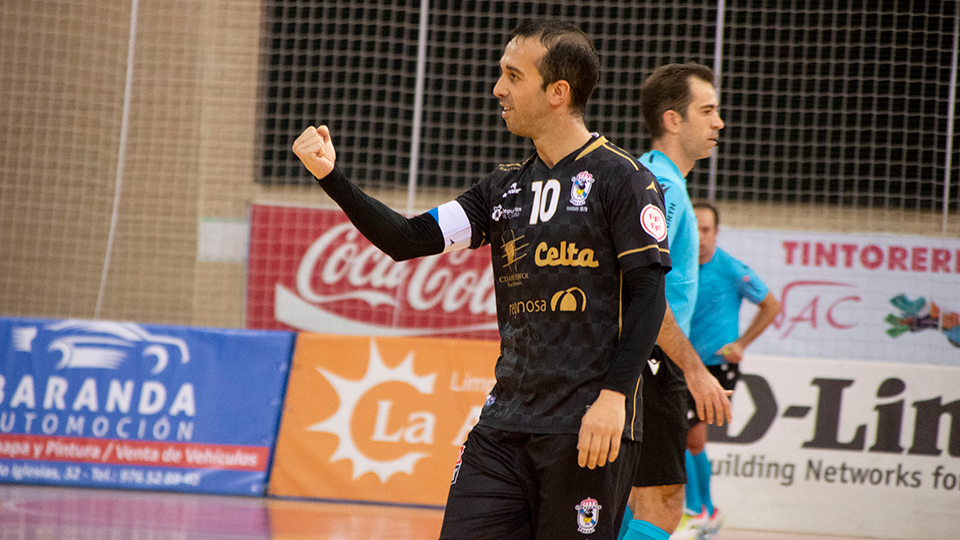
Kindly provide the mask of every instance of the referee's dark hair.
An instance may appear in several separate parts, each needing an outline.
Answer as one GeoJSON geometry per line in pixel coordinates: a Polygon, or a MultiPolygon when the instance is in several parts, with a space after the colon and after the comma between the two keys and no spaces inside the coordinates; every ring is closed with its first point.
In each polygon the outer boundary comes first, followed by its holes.
{"type": "Polygon", "coordinates": [[[658,67],[645,81],[640,88],[639,95],[641,115],[652,140],[656,141],[666,134],[663,122],[663,114],[671,109],[679,114],[686,120],[688,107],[693,99],[689,83],[689,77],[698,78],[712,85],[714,78],[712,70],[708,67],[695,63],[669,64],[658,67]]]}
{"type": "Polygon", "coordinates": [[[707,209],[711,211],[714,217],[714,226],[717,227],[719,226],[719,214],[718,210],[714,205],[709,202],[705,200],[699,200],[692,203],[693,210],[700,209],[707,209]]]}
{"type": "Polygon", "coordinates": [[[571,89],[571,107],[576,114],[582,115],[599,79],[599,56],[590,37],[573,23],[554,19],[535,19],[521,21],[508,38],[508,42],[516,38],[538,38],[547,50],[537,66],[543,80],[543,90],[549,85],[560,80],[568,81],[571,89]]]}

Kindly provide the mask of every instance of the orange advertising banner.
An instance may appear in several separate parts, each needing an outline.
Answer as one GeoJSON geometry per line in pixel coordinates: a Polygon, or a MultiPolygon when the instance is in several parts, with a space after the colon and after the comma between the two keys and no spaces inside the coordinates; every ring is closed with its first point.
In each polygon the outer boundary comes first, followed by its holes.
{"type": "Polygon", "coordinates": [[[269,487],[271,495],[444,506],[461,445],[478,418],[483,403],[494,384],[494,367],[499,351],[499,342],[448,339],[347,336],[299,333],[289,379],[269,487]]]}

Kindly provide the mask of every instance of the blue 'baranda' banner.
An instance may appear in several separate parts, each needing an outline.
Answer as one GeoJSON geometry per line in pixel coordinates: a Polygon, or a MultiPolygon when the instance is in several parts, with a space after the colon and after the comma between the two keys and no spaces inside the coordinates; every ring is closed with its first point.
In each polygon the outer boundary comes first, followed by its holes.
{"type": "Polygon", "coordinates": [[[212,329],[85,320],[60,320],[0,318],[0,482],[38,483],[110,488],[130,488],[249,495],[263,495],[279,420],[294,336],[291,332],[212,329]]]}

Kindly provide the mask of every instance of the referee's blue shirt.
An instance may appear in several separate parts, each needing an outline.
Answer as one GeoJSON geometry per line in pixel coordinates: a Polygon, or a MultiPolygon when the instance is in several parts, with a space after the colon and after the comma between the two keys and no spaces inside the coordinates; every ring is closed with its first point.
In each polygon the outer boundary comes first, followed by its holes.
{"type": "Polygon", "coordinates": [[[705,365],[718,365],[725,362],[721,355],[714,354],[723,346],[736,340],[739,336],[739,312],[744,297],[756,305],[768,295],[768,288],[750,268],[721,249],[717,247],[711,260],[699,266],[699,293],[693,318],[691,342],[705,365]]]}
{"type": "Polygon", "coordinates": [[[666,299],[681,330],[689,338],[691,334],[691,324],[698,295],[698,274],[699,236],[696,219],[687,190],[686,181],[674,163],[662,152],[654,150],[642,155],[638,160],[655,175],[661,186],[665,202],[666,219],[672,268],[666,275],[666,299]]]}

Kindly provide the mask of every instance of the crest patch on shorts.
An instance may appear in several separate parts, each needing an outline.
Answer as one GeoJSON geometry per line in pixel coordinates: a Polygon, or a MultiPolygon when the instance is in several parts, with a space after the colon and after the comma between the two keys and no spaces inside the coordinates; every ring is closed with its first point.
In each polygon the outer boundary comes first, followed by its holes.
{"type": "Polygon", "coordinates": [[[579,503],[575,508],[578,512],[577,516],[578,532],[585,534],[591,534],[595,532],[599,517],[601,506],[598,501],[592,498],[586,498],[579,503]]]}

